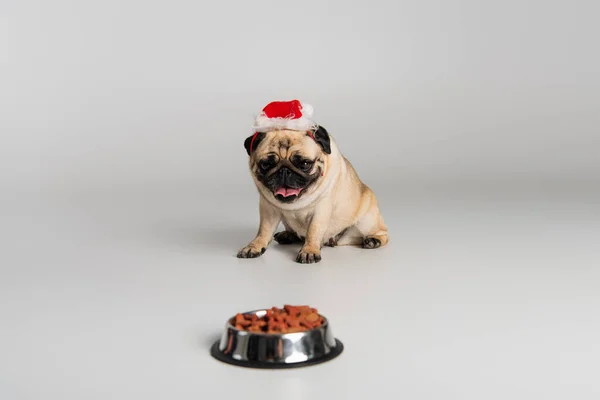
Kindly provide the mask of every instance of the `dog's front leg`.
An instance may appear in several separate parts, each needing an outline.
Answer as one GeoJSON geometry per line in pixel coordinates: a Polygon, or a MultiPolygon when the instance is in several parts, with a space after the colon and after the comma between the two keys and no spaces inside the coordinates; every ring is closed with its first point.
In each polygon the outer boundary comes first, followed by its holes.
{"type": "Polygon", "coordinates": [[[331,207],[327,206],[320,206],[322,207],[317,207],[309,225],[307,234],[304,245],[301,249],[297,256],[296,261],[300,263],[318,263],[321,259],[321,249],[325,233],[326,232],[331,215],[331,207]]]}
{"type": "Polygon", "coordinates": [[[252,242],[238,252],[237,257],[240,258],[255,258],[261,256],[265,251],[271,241],[276,230],[281,220],[281,213],[268,204],[261,198],[259,211],[260,213],[260,223],[258,233],[252,242]]]}

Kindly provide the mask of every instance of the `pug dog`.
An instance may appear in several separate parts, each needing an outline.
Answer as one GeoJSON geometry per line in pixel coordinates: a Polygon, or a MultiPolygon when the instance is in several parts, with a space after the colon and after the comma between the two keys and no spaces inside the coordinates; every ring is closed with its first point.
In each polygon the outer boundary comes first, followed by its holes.
{"type": "Polygon", "coordinates": [[[238,252],[237,258],[254,258],[263,255],[273,238],[280,244],[303,244],[295,260],[300,263],[315,263],[321,261],[321,250],[323,246],[359,245],[366,249],[374,249],[386,245],[389,240],[388,231],[379,209],[377,199],[369,187],[363,183],[349,161],[341,154],[334,139],[323,126],[316,124],[312,119],[312,107],[297,100],[269,103],[257,117],[255,123],[255,132],[243,142],[249,158],[249,170],[259,193],[259,212],[260,220],[258,232],[255,238],[238,252]],[[281,222],[286,230],[275,233],[281,222]]]}

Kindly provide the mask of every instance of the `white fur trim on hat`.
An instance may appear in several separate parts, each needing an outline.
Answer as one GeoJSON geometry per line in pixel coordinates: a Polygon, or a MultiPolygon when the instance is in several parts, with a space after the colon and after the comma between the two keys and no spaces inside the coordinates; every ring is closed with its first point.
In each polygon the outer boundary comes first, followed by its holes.
{"type": "Polygon", "coordinates": [[[303,131],[316,129],[318,125],[312,120],[313,108],[310,104],[301,103],[301,113],[303,115],[299,118],[284,117],[268,118],[263,110],[255,119],[253,129],[257,132],[266,132],[274,130],[283,129],[303,131]]]}

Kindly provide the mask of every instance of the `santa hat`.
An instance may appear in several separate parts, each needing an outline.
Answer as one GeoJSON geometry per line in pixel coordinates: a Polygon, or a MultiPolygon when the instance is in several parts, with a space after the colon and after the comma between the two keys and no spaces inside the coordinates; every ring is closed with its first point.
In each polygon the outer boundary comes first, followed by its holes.
{"type": "Polygon", "coordinates": [[[303,131],[309,131],[317,128],[318,125],[312,120],[313,108],[309,104],[303,103],[298,100],[292,100],[290,101],[275,101],[266,105],[261,112],[255,119],[254,128],[255,132],[266,132],[277,129],[283,129],[303,131]]]}

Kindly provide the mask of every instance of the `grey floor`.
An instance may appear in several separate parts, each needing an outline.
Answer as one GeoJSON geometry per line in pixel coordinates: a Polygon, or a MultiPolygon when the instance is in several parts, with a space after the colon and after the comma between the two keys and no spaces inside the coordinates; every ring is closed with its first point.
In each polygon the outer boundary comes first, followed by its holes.
{"type": "Polygon", "coordinates": [[[235,251],[251,239],[256,229],[255,193],[244,190],[215,194],[189,190],[144,191],[47,197],[6,198],[1,208],[0,351],[0,399],[193,399],[210,398],[365,399],[377,393],[412,399],[597,399],[600,395],[600,314],[600,208],[599,195],[567,188],[549,190],[467,189],[404,190],[393,194],[380,187],[380,202],[393,239],[388,247],[374,251],[350,248],[324,249],[322,263],[308,266],[292,262],[297,247],[272,246],[260,260],[237,260],[235,251]],[[226,319],[234,312],[286,303],[313,304],[330,318],[335,334],[347,347],[340,358],[316,367],[286,371],[254,371],[224,365],[209,357],[209,346],[217,338],[226,319]]]}

